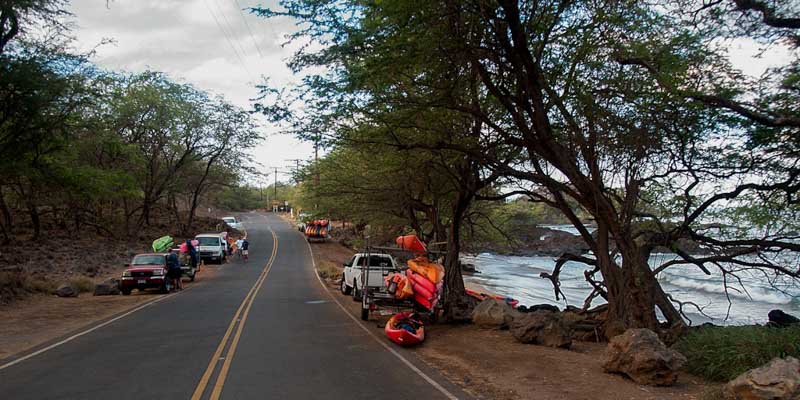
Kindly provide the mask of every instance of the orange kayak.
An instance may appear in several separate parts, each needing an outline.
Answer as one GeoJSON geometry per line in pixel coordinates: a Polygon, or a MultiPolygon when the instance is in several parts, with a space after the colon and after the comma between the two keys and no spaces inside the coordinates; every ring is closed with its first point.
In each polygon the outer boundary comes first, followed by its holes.
{"type": "Polygon", "coordinates": [[[408,261],[408,267],[417,274],[421,275],[434,284],[440,283],[444,277],[444,267],[440,264],[432,262],[425,257],[418,257],[408,261]]]}

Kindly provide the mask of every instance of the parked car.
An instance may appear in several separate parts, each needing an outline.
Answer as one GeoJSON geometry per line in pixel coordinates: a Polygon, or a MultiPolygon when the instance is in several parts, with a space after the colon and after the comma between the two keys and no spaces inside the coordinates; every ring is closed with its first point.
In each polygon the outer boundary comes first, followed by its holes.
{"type": "Polygon", "coordinates": [[[169,292],[171,286],[166,278],[167,271],[166,260],[166,253],[147,253],[135,255],[130,264],[126,264],[126,269],[123,273],[120,283],[120,290],[123,295],[130,295],[133,289],[143,290],[151,288],[159,289],[163,293],[169,292]]]}
{"type": "Polygon", "coordinates": [[[199,258],[202,260],[207,260],[214,261],[221,264],[226,259],[227,251],[227,243],[223,238],[222,234],[218,233],[204,233],[196,236],[195,238],[198,242],[197,250],[199,258]]]}
{"type": "MultiPolygon", "coordinates": [[[[352,259],[344,264],[344,269],[340,284],[340,289],[343,294],[353,294],[354,299],[359,300],[364,287],[364,282],[362,282],[362,276],[366,265],[367,255],[363,253],[359,253],[354,255],[352,259]]],[[[397,261],[390,254],[370,254],[369,259],[369,277],[365,276],[369,288],[380,288],[384,286],[384,277],[390,273],[398,271],[397,261]]]]}
{"type": "Polygon", "coordinates": [[[223,217],[222,219],[229,227],[234,229],[241,230],[242,228],[242,223],[234,217],[232,216],[226,216],[228,217],[223,217]]]}

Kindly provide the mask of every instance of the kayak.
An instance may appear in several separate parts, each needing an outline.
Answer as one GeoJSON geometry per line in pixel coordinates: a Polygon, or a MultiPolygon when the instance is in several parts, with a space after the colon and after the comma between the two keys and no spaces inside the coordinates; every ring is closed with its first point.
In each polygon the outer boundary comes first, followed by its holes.
{"type": "Polygon", "coordinates": [[[436,284],[442,281],[444,277],[444,267],[440,264],[432,262],[425,257],[418,257],[408,261],[408,267],[416,273],[425,277],[434,284],[436,284]]]}
{"type": "Polygon", "coordinates": [[[413,318],[413,314],[409,312],[403,312],[393,315],[385,326],[385,332],[388,338],[395,343],[402,346],[409,346],[423,342],[425,338],[424,327],[422,323],[413,318]]]}
{"type": "Polygon", "coordinates": [[[432,298],[435,291],[436,293],[436,285],[435,285],[423,276],[414,272],[414,271],[410,269],[406,271],[406,275],[412,283],[414,291],[429,295],[426,297],[432,298]]]}
{"type": "Polygon", "coordinates": [[[158,253],[165,252],[169,249],[173,247],[173,238],[167,235],[159,238],[153,241],[152,246],[154,252],[158,253]]]}
{"type": "Polygon", "coordinates": [[[512,307],[516,308],[519,303],[518,299],[515,299],[498,295],[494,295],[477,292],[469,289],[465,289],[466,294],[479,300],[482,301],[489,298],[504,301],[512,307]]]}
{"type": "Polygon", "coordinates": [[[410,250],[415,253],[426,253],[427,251],[426,245],[415,235],[407,235],[405,236],[400,236],[396,238],[396,243],[401,249],[410,250]]]}

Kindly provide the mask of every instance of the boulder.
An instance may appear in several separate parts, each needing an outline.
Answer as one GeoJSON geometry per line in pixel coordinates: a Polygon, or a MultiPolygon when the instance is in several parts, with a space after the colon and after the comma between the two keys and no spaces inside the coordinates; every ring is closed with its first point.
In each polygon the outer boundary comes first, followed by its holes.
{"type": "Polygon", "coordinates": [[[744,400],[790,400],[800,399],[800,360],[793,357],[788,357],[784,359],[775,358],[767,364],[761,367],[749,370],[726,384],[723,390],[727,399],[744,400]]]}
{"type": "Polygon", "coordinates": [[[504,301],[495,299],[486,299],[477,305],[472,312],[472,322],[477,325],[485,327],[490,327],[503,329],[508,328],[512,321],[520,316],[520,313],[504,301]]]}
{"type": "Polygon", "coordinates": [[[109,279],[101,283],[95,284],[94,294],[95,296],[110,295],[120,295],[119,284],[116,279],[109,279]]]}
{"type": "Polygon", "coordinates": [[[74,283],[69,282],[67,283],[61,283],[56,290],[56,295],[60,297],[78,297],[79,293],[79,288],[74,283]]]}
{"type": "Polygon", "coordinates": [[[686,363],[686,358],[681,354],[667,347],[652,330],[644,329],[629,329],[622,334],[612,338],[607,347],[604,357],[603,368],[606,372],[623,374],[637,383],[645,385],[668,386],[676,382],[678,375],[678,370],[686,363]]]}
{"type": "Polygon", "coordinates": [[[778,309],[776,309],[769,312],[768,315],[769,322],[768,323],[769,326],[780,327],[787,327],[796,324],[800,323],[800,319],[784,312],[778,309]]]}
{"type": "Polygon", "coordinates": [[[564,348],[569,348],[572,343],[572,330],[561,314],[543,310],[525,314],[521,317],[514,320],[511,326],[512,335],[520,342],[528,344],[537,344],[551,347],[564,348]]]}

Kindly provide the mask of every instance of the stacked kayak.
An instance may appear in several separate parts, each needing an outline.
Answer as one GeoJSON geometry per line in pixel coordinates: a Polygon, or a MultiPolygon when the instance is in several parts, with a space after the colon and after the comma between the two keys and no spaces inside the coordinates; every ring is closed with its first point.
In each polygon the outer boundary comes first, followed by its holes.
{"type": "Polygon", "coordinates": [[[403,312],[393,315],[385,326],[385,333],[390,340],[402,346],[408,346],[420,343],[425,339],[424,327],[422,323],[414,318],[414,314],[409,312],[403,312]]]}
{"type": "Polygon", "coordinates": [[[154,252],[159,253],[165,252],[172,248],[174,244],[172,237],[168,235],[160,237],[152,242],[152,248],[154,252]]]}
{"type": "Polygon", "coordinates": [[[408,268],[406,271],[406,275],[411,283],[414,294],[414,301],[421,306],[428,310],[432,310],[438,303],[441,297],[443,289],[444,269],[442,265],[432,262],[424,257],[418,257],[408,261],[408,268]]]}
{"type": "Polygon", "coordinates": [[[400,236],[396,238],[396,243],[400,249],[408,250],[416,254],[423,254],[427,253],[427,248],[425,244],[415,235],[408,235],[404,236],[400,236]]]}
{"type": "Polygon", "coordinates": [[[329,227],[329,220],[315,220],[307,224],[305,231],[305,235],[309,238],[326,238],[328,233],[329,227]]]}

